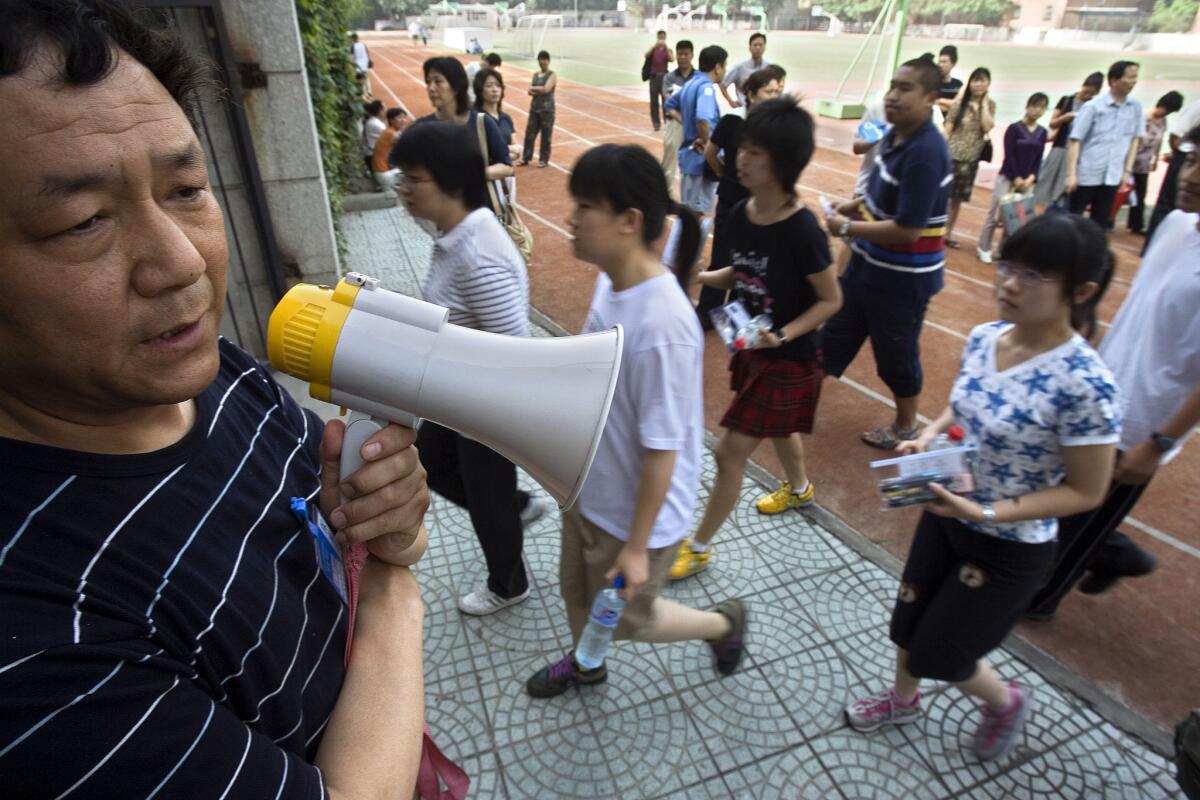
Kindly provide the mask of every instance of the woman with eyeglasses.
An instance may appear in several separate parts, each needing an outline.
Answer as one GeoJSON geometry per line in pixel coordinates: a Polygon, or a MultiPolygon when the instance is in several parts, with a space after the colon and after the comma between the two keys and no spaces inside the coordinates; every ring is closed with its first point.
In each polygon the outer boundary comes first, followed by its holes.
{"type": "MultiPolygon", "coordinates": [[[[424,300],[448,308],[450,323],[488,332],[513,336],[528,336],[528,283],[525,262],[489,207],[481,153],[471,144],[475,132],[462,125],[439,122],[411,126],[397,141],[390,162],[402,172],[397,191],[412,216],[432,222],[438,232],[422,292],[424,300]]],[[[522,555],[523,525],[539,518],[550,506],[549,500],[518,491],[515,465],[486,446],[426,420],[418,431],[417,444],[430,488],[468,511],[489,568],[486,584],[460,596],[457,604],[463,613],[483,616],[524,600],[530,593],[522,555]]]]}
{"type": "MultiPolygon", "coordinates": [[[[427,59],[423,65],[427,94],[434,109],[434,113],[417,119],[417,124],[437,121],[462,125],[471,132],[470,146],[479,149],[477,142],[477,116],[480,112],[471,107],[468,92],[469,83],[464,66],[456,58],[446,56],[427,59]]],[[[484,129],[486,143],[486,179],[499,180],[514,174],[507,144],[496,121],[484,113],[484,129]]]]}
{"type": "Polygon", "coordinates": [[[998,760],[1012,752],[1033,709],[1031,690],[1002,680],[983,658],[1003,641],[1054,568],[1058,518],[1096,508],[1106,496],[1120,432],[1120,401],[1112,374],[1081,333],[1094,329],[1096,307],[1109,282],[1114,261],[1103,231],[1089,220],[1064,214],[1035,217],[1001,245],[995,291],[1000,321],[977,326],[969,335],[947,409],[915,440],[897,445],[901,456],[925,451],[936,437],[956,424],[965,430],[965,444],[976,446],[975,490],[969,497],[953,494],[935,483],[929,486],[938,498],[927,504],[917,526],[891,620],[890,637],[898,648],[894,683],[889,689],[853,703],[845,710],[849,723],[860,732],[917,721],[922,715],[919,687],[921,679],[945,680],[984,704],[973,747],[980,760],[998,760]]]}

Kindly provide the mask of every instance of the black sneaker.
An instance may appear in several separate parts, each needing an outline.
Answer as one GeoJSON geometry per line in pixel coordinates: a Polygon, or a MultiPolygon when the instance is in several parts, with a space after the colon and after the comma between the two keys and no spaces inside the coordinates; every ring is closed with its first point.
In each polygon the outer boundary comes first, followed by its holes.
{"type": "Polygon", "coordinates": [[[571,650],[563,659],[538,671],[526,683],[526,688],[529,695],[538,698],[548,698],[560,695],[572,686],[603,683],[607,678],[606,664],[602,664],[591,670],[583,670],[576,663],[571,650]]]}
{"type": "Polygon", "coordinates": [[[723,638],[709,644],[713,654],[715,667],[720,676],[728,676],[737,670],[745,650],[745,639],[747,620],[747,611],[739,599],[730,599],[719,604],[714,610],[730,620],[732,627],[729,633],[723,638]]]}

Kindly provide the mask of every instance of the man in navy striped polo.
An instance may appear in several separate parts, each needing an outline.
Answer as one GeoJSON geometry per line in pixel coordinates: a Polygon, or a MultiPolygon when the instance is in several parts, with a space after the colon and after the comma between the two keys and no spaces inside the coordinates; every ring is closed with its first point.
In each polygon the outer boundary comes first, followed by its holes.
{"type": "Polygon", "coordinates": [[[227,264],[225,231],[200,145],[189,119],[204,72],[171,34],[151,33],[115,0],[25,0],[0,6],[0,329],[0,792],[7,797],[340,798],[412,794],[420,751],[423,710],[421,667],[422,604],[409,567],[423,549],[427,493],[409,430],[389,427],[363,445],[367,467],[338,481],[342,423],[325,426],[289,398],[254,359],[217,335],[227,264]],[[316,558],[313,539],[289,508],[292,497],[303,498],[352,540],[368,542],[372,554],[362,571],[352,658],[344,667],[349,609],[316,558]]]}
{"type": "Polygon", "coordinates": [[[892,127],[880,143],[865,196],[846,203],[826,214],[829,233],[847,239],[853,254],[842,280],[844,303],[840,311],[823,326],[821,336],[824,367],[829,375],[840,377],[869,337],[878,375],[892,393],[896,410],[894,421],[862,434],[864,443],[887,450],[918,435],[917,407],[923,381],[918,342],[928,301],[942,288],[946,215],[952,167],[945,139],[930,120],[942,76],[931,54],[904,63],[896,72],[884,100],[886,119],[892,127]]]}

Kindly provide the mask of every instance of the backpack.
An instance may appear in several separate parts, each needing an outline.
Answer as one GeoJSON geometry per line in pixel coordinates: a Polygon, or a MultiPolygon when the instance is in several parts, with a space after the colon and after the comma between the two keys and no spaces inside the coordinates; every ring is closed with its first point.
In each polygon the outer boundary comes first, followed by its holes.
{"type": "Polygon", "coordinates": [[[1186,796],[1192,800],[1200,800],[1200,708],[1192,710],[1186,718],[1176,727],[1175,740],[1175,760],[1178,772],[1177,779],[1186,796]]]}

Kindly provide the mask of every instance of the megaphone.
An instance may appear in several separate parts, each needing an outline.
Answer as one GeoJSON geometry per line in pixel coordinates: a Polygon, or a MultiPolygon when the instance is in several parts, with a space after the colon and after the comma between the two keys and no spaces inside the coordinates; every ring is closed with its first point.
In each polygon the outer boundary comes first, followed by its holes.
{"type": "Polygon", "coordinates": [[[349,474],[362,464],[359,450],[367,438],[390,421],[410,426],[426,418],[487,446],[524,468],[566,510],[578,497],[602,435],[618,377],[623,339],[621,326],[600,333],[556,338],[529,338],[498,335],[449,324],[448,309],[379,287],[378,279],[350,272],[335,288],[302,283],[291,288],[272,311],[268,327],[268,357],[274,367],[309,383],[310,396],[353,410],[342,449],[341,475],[349,474]]]}

